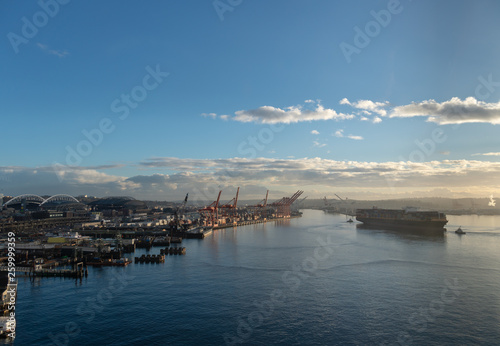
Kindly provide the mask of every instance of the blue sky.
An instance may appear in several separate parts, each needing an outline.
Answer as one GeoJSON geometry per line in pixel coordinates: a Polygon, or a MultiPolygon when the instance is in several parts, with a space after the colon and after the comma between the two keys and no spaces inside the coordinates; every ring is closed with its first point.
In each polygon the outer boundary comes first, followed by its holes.
{"type": "Polygon", "coordinates": [[[498,192],[499,155],[500,91],[499,3],[494,1],[227,1],[46,1],[34,2],[1,2],[2,59],[0,105],[3,145],[0,161],[0,193],[127,195],[155,199],[179,199],[187,192],[207,198],[220,187],[230,194],[239,185],[248,198],[260,196],[269,188],[277,197],[300,188],[313,198],[339,191],[354,198],[417,196],[485,196],[498,192]],[[84,136],[84,131],[94,133],[94,143],[84,136]],[[135,94],[128,105],[121,96],[135,94]],[[69,151],[85,153],[68,159],[69,151]],[[356,52],[344,55],[346,47],[356,52]]]}

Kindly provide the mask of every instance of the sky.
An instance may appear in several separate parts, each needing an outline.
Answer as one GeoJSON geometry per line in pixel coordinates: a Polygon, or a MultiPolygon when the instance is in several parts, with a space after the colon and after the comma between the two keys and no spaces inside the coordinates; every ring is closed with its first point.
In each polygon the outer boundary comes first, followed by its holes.
{"type": "Polygon", "coordinates": [[[415,197],[485,197],[500,194],[500,44],[500,4],[496,1],[394,1],[199,0],[183,1],[96,1],[42,0],[0,3],[1,65],[0,107],[2,144],[0,160],[0,194],[125,196],[155,200],[181,200],[188,192],[193,199],[214,200],[219,189],[223,190],[222,199],[231,199],[239,185],[241,199],[262,199],[268,189],[272,200],[301,189],[308,198],[339,195],[355,199],[415,197]]]}

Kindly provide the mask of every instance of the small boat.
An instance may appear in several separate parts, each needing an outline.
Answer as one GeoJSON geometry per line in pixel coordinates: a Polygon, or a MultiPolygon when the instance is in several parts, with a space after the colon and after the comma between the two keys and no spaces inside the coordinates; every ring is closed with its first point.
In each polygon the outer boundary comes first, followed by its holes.
{"type": "Polygon", "coordinates": [[[457,234],[466,234],[466,232],[465,232],[461,229],[461,225],[455,232],[457,234]]]}
{"type": "Polygon", "coordinates": [[[345,222],[351,223],[353,222],[353,221],[351,217],[350,219],[345,222]]]}

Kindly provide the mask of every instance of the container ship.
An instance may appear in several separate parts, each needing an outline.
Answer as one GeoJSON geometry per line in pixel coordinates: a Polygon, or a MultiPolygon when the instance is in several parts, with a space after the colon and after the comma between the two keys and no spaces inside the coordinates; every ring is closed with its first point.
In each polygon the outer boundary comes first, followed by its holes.
{"type": "Polygon", "coordinates": [[[413,208],[399,209],[379,209],[375,207],[371,209],[356,209],[356,219],[367,226],[377,226],[397,228],[428,229],[443,229],[445,225],[448,221],[445,214],[435,211],[418,211],[413,208]]]}

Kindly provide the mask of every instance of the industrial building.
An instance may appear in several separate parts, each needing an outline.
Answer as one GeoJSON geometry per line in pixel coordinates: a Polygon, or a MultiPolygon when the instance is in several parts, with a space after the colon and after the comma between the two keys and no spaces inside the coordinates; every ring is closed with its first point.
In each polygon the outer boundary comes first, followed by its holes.
{"type": "Polygon", "coordinates": [[[92,202],[88,204],[92,211],[102,212],[105,217],[125,216],[129,216],[135,214],[147,213],[149,209],[144,201],[137,200],[131,197],[123,197],[112,197],[102,198],[92,202]]]}

